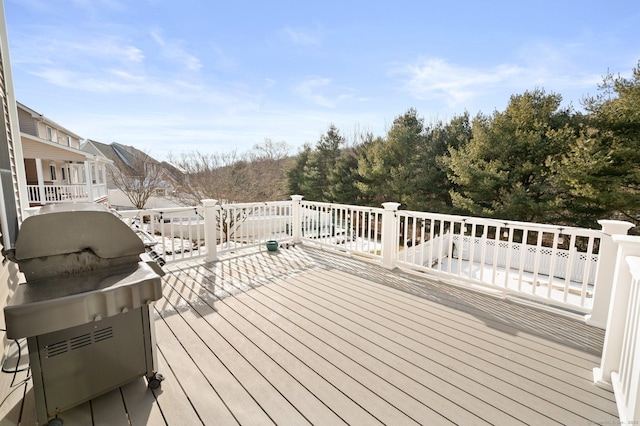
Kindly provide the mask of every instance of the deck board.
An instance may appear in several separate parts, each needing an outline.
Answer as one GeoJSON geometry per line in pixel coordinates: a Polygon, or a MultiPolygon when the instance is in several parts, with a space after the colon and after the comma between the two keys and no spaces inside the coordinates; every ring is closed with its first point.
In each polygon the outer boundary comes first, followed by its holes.
{"type": "MultiPolygon", "coordinates": [[[[166,424],[153,393],[148,390],[145,379],[140,378],[122,386],[119,390],[121,393],[123,402],[131,425],[164,425],[166,424]]],[[[68,421],[64,423],[68,426],[68,421]]],[[[110,419],[107,416],[107,421],[110,419]]],[[[119,392],[117,390],[112,392],[119,392]]]]}
{"type": "MultiPolygon", "coordinates": [[[[289,352],[298,358],[309,364],[314,365],[321,363],[318,367],[324,375],[329,374],[338,379],[345,374],[354,381],[354,387],[349,391],[355,395],[363,394],[360,402],[366,404],[384,418],[399,421],[402,415],[393,404],[385,405],[386,401],[375,392],[390,385],[378,380],[368,386],[362,384],[370,382],[357,375],[372,378],[371,370],[363,369],[361,365],[351,358],[338,353],[326,353],[332,349],[317,337],[306,333],[285,333],[280,323],[276,326],[257,315],[251,307],[242,303],[241,299],[245,299],[246,293],[234,299],[225,299],[221,301],[223,306],[218,309],[218,316],[234,322],[239,326],[238,330],[250,336],[254,341],[263,336],[275,336],[273,340],[264,342],[264,348],[268,350],[274,342],[282,347],[286,347],[289,352]],[[354,374],[355,369],[360,374],[354,374]]],[[[419,412],[414,415],[419,418],[427,418],[431,416],[434,420],[443,421],[440,416],[433,417],[433,412],[429,409],[425,412],[425,407],[417,406],[419,412]]],[[[397,389],[393,389],[389,392],[397,394],[397,389]]],[[[407,400],[405,396],[401,399],[403,403],[407,400]]]]}
{"type": "MultiPolygon", "coordinates": [[[[90,401],[90,410],[94,426],[129,426],[129,421],[125,406],[122,401],[122,395],[119,389],[116,391],[107,393],[96,398],[90,401]]],[[[67,414],[64,415],[67,422],[69,422],[67,414]]]]}
{"type": "MultiPolygon", "coordinates": [[[[368,295],[361,290],[351,295],[346,288],[350,284],[346,283],[339,289],[328,290],[332,284],[326,284],[326,273],[314,280],[307,282],[315,288],[315,294],[330,295],[329,303],[335,305],[342,301],[352,307],[357,315],[365,316],[375,309],[380,320],[396,326],[393,330],[417,341],[428,337],[447,347],[459,350],[457,359],[463,359],[470,354],[496,367],[500,367],[513,375],[513,378],[539,384],[548,388],[550,397],[562,405],[571,401],[562,401],[564,395],[588,398],[595,394],[603,395],[607,393],[594,386],[591,381],[585,379],[580,382],[580,377],[565,371],[557,365],[540,361],[538,352],[524,352],[515,345],[505,346],[496,351],[496,346],[500,344],[500,339],[475,338],[475,333],[451,333],[449,329],[451,324],[437,324],[437,318],[424,318],[407,309],[401,310],[402,306],[386,306],[386,302],[379,300],[367,310],[361,306],[368,295]],[[560,400],[557,400],[554,393],[560,400]]],[[[602,402],[601,409],[610,406],[609,401],[602,401],[598,398],[592,398],[590,406],[602,402]]],[[[587,369],[594,364],[582,365],[582,371],[587,369]]],[[[448,356],[455,356],[452,351],[448,356]]],[[[308,274],[304,279],[310,279],[308,274]]]]}
{"type": "MultiPolygon", "coordinates": [[[[260,406],[248,391],[236,378],[232,370],[228,368],[221,350],[221,346],[216,346],[216,342],[207,334],[200,336],[181,315],[165,315],[164,319],[188,350],[195,363],[199,365],[208,379],[214,384],[214,388],[218,391],[222,399],[234,414],[239,423],[244,424],[258,423],[262,422],[266,424],[271,422],[260,406]]],[[[163,345],[163,338],[158,344],[160,349],[163,345]]],[[[168,342],[165,344],[174,344],[174,342],[168,342]]]]}
{"type": "Polygon", "coordinates": [[[161,387],[151,391],[155,397],[163,418],[167,425],[173,425],[182,424],[189,425],[194,425],[203,424],[199,414],[195,409],[189,397],[185,392],[180,379],[174,375],[172,368],[169,367],[162,351],[158,352],[158,369],[164,375],[165,379],[161,387]]]}
{"type": "MultiPolygon", "coordinates": [[[[282,316],[287,321],[277,321],[279,327],[288,334],[302,340],[317,340],[315,344],[328,348],[317,353],[322,356],[335,358],[335,352],[351,360],[357,360],[357,368],[368,371],[369,375],[373,372],[377,377],[367,379],[366,375],[358,379],[362,383],[366,383],[368,387],[375,390],[385,398],[391,400],[392,395],[384,394],[384,386],[379,386],[375,382],[385,381],[386,387],[394,387],[402,391],[401,398],[406,399],[410,398],[422,405],[411,416],[421,422],[442,423],[445,419],[456,417],[451,414],[460,411],[459,407],[451,401],[425,386],[420,381],[414,380],[414,376],[405,374],[399,369],[393,366],[397,360],[384,359],[389,353],[377,353],[380,347],[372,347],[366,348],[366,344],[357,340],[350,341],[343,339],[314,323],[306,322],[301,318],[288,318],[284,312],[282,316]],[[438,407],[436,411],[429,407],[438,407]],[[425,413],[425,408],[430,409],[425,413]]],[[[257,323],[264,322],[264,318],[270,313],[261,310],[260,305],[251,306],[261,317],[256,318],[256,313],[249,311],[249,307],[244,304],[244,309],[248,318],[257,323]]],[[[469,416],[464,420],[464,424],[483,424],[483,419],[473,416],[469,416]]],[[[353,375],[354,369],[346,365],[341,370],[353,375]]],[[[268,331],[274,324],[264,324],[264,328],[268,331]]],[[[401,408],[402,404],[395,403],[394,406],[401,408]]]]}
{"type": "MultiPolygon", "coordinates": [[[[462,389],[437,375],[432,362],[408,348],[389,339],[384,338],[374,330],[359,326],[354,322],[347,327],[336,327],[336,323],[326,313],[322,315],[315,311],[316,307],[307,305],[304,300],[293,311],[283,306],[280,311],[283,316],[288,317],[290,322],[321,337],[324,341],[337,347],[348,348],[348,353],[356,359],[374,358],[384,365],[392,381],[401,377],[410,383],[421,401],[439,410],[446,417],[456,419],[457,422],[466,423],[478,422],[479,418],[470,413],[482,413],[482,418],[492,423],[503,423],[514,420],[505,413],[491,406],[469,392],[469,383],[465,382],[466,389],[462,389]],[[464,407],[473,407],[468,412],[464,407]],[[460,418],[466,416],[465,420],[460,418]]],[[[276,299],[268,298],[272,305],[276,299]]]]}
{"type": "MultiPolygon", "coordinates": [[[[491,346],[473,346],[459,336],[440,333],[430,328],[421,331],[414,318],[383,310],[382,306],[377,308],[385,314],[374,313],[370,310],[363,310],[360,300],[352,300],[347,296],[328,298],[326,289],[323,300],[317,302],[327,309],[345,304],[343,315],[356,318],[367,318],[361,321],[376,333],[389,336],[398,335],[408,339],[408,346],[413,348],[418,353],[425,353],[430,360],[446,368],[450,368],[464,376],[460,385],[469,379],[479,383],[490,384],[493,389],[502,389],[502,397],[497,400],[507,398],[515,399],[523,408],[532,403],[553,418],[560,417],[564,409],[572,409],[574,414],[599,415],[599,410],[591,413],[592,407],[587,404],[581,404],[561,391],[569,393],[578,390],[574,387],[562,387],[564,383],[545,373],[517,367],[508,357],[502,357],[491,352],[491,346]],[[537,397],[530,394],[545,396],[537,397]]],[[[308,276],[304,276],[305,283],[309,285],[308,276]]],[[[484,393],[484,389],[479,389],[480,394],[484,393]]]]}
{"type": "Polygon", "coordinates": [[[157,320],[156,325],[157,339],[163,343],[160,349],[160,354],[178,377],[185,393],[202,419],[218,419],[221,424],[229,425],[238,424],[226,405],[215,391],[212,384],[207,378],[202,367],[197,364],[173,334],[164,320],[157,320]]]}
{"type": "MultiPolygon", "coordinates": [[[[471,421],[467,415],[471,413],[477,413],[494,424],[502,421],[513,422],[517,420],[500,411],[503,405],[510,402],[504,395],[498,394],[485,386],[481,386],[484,376],[474,382],[460,374],[463,367],[453,361],[448,354],[434,354],[425,353],[426,346],[418,340],[411,342],[388,327],[368,321],[358,315],[348,311],[343,311],[330,303],[324,303],[320,300],[315,300],[307,295],[300,299],[294,292],[287,294],[288,300],[296,302],[309,311],[316,311],[316,320],[327,328],[336,329],[335,322],[353,321],[348,325],[352,330],[372,343],[365,347],[366,352],[375,351],[380,359],[391,358],[386,360],[388,364],[397,365],[403,361],[403,368],[400,374],[420,380],[424,384],[423,388],[429,387],[432,392],[441,393],[440,399],[449,398],[453,401],[443,414],[461,424],[471,421]],[[500,405],[482,400],[489,394],[494,394],[494,400],[500,400],[500,405]],[[317,311],[324,311],[320,316],[317,311]],[[334,315],[329,314],[333,311],[334,315]]],[[[529,411],[526,405],[521,404],[511,408],[523,412],[529,411]]],[[[447,405],[438,403],[438,400],[433,400],[434,406],[441,410],[446,409],[447,405]]],[[[345,336],[344,342],[353,341],[354,337],[345,336]]],[[[535,419],[535,411],[528,414],[535,419]]],[[[423,394],[424,390],[418,394],[423,394]]]]}
{"type": "MultiPolygon", "coordinates": [[[[159,390],[150,391],[142,378],[62,414],[66,425],[129,424],[134,425],[243,424],[567,424],[612,423],[618,421],[614,394],[593,385],[591,369],[599,364],[604,333],[574,319],[507,300],[434,281],[399,270],[389,271],[371,263],[307,247],[296,247],[272,253],[262,251],[215,262],[191,261],[172,264],[163,280],[163,297],[155,306],[159,370],[166,378],[159,390]]],[[[19,396],[12,395],[0,424],[10,424],[22,407],[19,396]]],[[[34,424],[33,393],[30,389],[24,401],[23,424],[34,424]]]]}

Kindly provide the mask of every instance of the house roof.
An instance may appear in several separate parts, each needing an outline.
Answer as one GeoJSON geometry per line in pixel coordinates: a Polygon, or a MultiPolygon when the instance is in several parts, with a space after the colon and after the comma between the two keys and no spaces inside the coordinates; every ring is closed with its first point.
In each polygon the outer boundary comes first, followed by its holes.
{"type": "Polygon", "coordinates": [[[31,117],[39,121],[41,121],[47,124],[51,127],[54,127],[62,131],[68,135],[80,140],[84,138],[75,133],[69,130],[63,126],[50,119],[43,114],[39,113],[36,111],[19,102],[16,102],[19,109],[21,109],[29,113],[31,117]]]}
{"type": "Polygon", "coordinates": [[[165,170],[167,176],[174,179],[180,172],[177,168],[165,161],[160,162],[146,153],[132,146],[125,145],[114,142],[107,144],[93,140],[87,139],[81,149],[85,151],[94,153],[112,161],[116,166],[120,165],[124,165],[135,170],[136,164],[136,158],[145,158],[146,160],[159,165],[165,170]]]}

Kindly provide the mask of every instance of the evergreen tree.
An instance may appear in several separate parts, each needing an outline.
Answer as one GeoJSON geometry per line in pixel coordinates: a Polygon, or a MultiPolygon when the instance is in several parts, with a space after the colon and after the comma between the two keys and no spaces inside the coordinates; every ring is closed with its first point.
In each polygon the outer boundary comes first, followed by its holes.
{"type": "Polygon", "coordinates": [[[309,144],[305,144],[302,149],[295,158],[293,165],[287,172],[288,187],[291,195],[303,195],[304,173],[304,169],[311,153],[311,148],[309,144]]]}
{"type": "Polygon", "coordinates": [[[376,199],[381,202],[388,201],[398,201],[407,209],[419,209],[420,194],[424,187],[421,183],[422,173],[424,169],[423,157],[425,140],[423,119],[418,117],[415,109],[411,108],[404,114],[396,118],[385,139],[377,139],[370,145],[359,162],[358,172],[364,178],[359,184],[359,188],[372,199],[376,199]]]}
{"type": "Polygon", "coordinates": [[[334,167],[340,155],[340,148],[345,143],[345,139],[340,133],[336,126],[331,124],[326,134],[322,135],[316,145],[316,149],[310,152],[306,163],[304,166],[303,179],[300,187],[302,192],[306,199],[313,201],[330,201],[329,186],[329,173],[334,167]]]}
{"type": "Polygon", "coordinates": [[[549,164],[557,160],[558,156],[567,151],[570,143],[576,138],[578,131],[573,124],[571,109],[560,109],[561,95],[547,94],[541,89],[512,97],[504,112],[496,112],[491,116],[478,115],[473,122],[472,139],[462,147],[450,150],[450,157],[443,159],[449,170],[449,177],[456,187],[451,193],[453,206],[472,215],[495,217],[526,221],[551,221],[557,214],[557,192],[554,186],[549,164]]]}
{"type": "Polygon", "coordinates": [[[362,197],[357,185],[359,178],[357,174],[358,163],[357,148],[353,148],[343,149],[333,168],[329,171],[328,178],[329,187],[326,192],[329,199],[332,202],[347,204],[360,204],[362,197]]]}
{"type": "Polygon", "coordinates": [[[426,136],[425,151],[423,157],[424,164],[423,171],[423,187],[421,192],[422,200],[421,209],[426,211],[444,213],[450,212],[453,206],[450,194],[454,187],[453,183],[449,180],[447,174],[446,159],[449,155],[449,150],[461,147],[472,138],[470,114],[466,113],[455,117],[447,123],[439,122],[427,131],[426,136]]]}
{"type": "Polygon", "coordinates": [[[587,124],[581,136],[572,144],[571,151],[564,157],[558,170],[559,176],[559,184],[567,191],[562,203],[572,220],[581,225],[596,226],[596,219],[619,217],[640,224],[640,152],[638,144],[640,140],[640,61],[629,79],[608,74],[599,87],[604,92],[599,96],[585,99],[585,106],[589,114],[587,124]]]}

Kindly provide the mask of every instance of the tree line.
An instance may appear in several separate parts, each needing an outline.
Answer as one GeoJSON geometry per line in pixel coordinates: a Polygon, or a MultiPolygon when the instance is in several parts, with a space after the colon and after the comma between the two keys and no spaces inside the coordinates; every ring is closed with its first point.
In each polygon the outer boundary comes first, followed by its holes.
{"type": "Polygon", "coordinates": [[[387,201],[399,202],[404,209],[590,227],[597,227],[597,220],[611,218],[630,220],[637,225],[640,217],[640,61],[629,79],[609,74],[598,87],[599,95],[583,98],[584,113],[561,105],[562,96],[539,89],[512,96],[505,110],[473,116],[466,112],[444,121],[427,124],[414,107],[397,117],[384,137],[364,133],[349,142],[336,126],[331,125],[314,146],[307,144],[299,151],[287,173],[289,193],[304,195],[306,200],[375,206],[387,201]]]}
{"type": "Polygon", "coordinates": [[[293,158],[285,141],[276,143],[268,139],[243,155],[237,152],[205,154],[196,151],[170,157],[169,163],[149,162],[149,155],[139,155],[145,166],[113,167],[112,179],[122,189],[136,206],[143,206],[154,189],[171,181],[174,201],[193,206],[206,197],[226,202],[256,202],[287,199],[290,194],[303,194],[307,200],[373,206],[389,201],[400,202],[403,209],[467,215],[573,226],[598,227],[597,220],[611,218],[627,220],[639,225],[640,219],[640,61],[629,79],[608,74],[598,87],[599,95],[583,98],[584,113],[562,105],[562,96],[539,89],[512,96],[505,110],[471,116],[467,111],[446,121],[426,123],[412,107],[396,118],[384,137],[361,131],[348,139],[332,124],[314,145],[306,144],[293,158]]]}

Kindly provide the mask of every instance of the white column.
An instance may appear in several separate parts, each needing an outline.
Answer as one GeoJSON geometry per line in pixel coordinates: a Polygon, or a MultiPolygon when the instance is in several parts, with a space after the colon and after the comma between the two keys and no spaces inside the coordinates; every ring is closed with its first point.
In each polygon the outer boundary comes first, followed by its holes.
{"type": "Polygon", "coordinates": [[[92,188],[93,186],[92,181],[91,166],[91,162],[87,161],[84,161],[85,174],[86,180],[86,188],[88,200],[90,202],[94,201],[92,188]]]}
{"type": "Polygon", "coordinates": [[[632,274],[626,261],[626,256],[640,256],[640,236],[614,235],[613,240],[618,246],[615,262],[610,305],[600,367],[593,370],[595,384],[611,390],[611,373],[619,370],[625,326],[628,310],[628,303],[631,287],[632,274]]]}
{"type": "Polygon", "coordinates": [[[207,252],[206,260],[212,262],[218,260],[217,253],[217,225],[216,220],[218,211],[220,207],[217,200],[211,199],[206,199],[201,201],[204,207],[204,222],[205,220],[204,229],[205,245],[207,252]]]}
{"type": "Polygon", "coordinates": [[[382,239],[381,243],[382,247],[382,263],[385,268],[392,269],[395,267],[394,262],[398,244],[396,233],[396,222],[395,214],[401,203],[387,202],[382,204],[384,210],[382,220],[382,239]]]}
{"type": "Polygon", "coordinates": [[[297,244],[301,242],[302,219],[301,202],[304,196],[300,195],[292,195],[291,198],[293,203],[292,220],[291,227],[292,225],[292,235],[293,243],[297,244]]]}
{"type": "Polygon", "coordinates": [[[606,328],[608,315],[611,299],[612,288],[616,262],[617,246],[612,237],[615,235],[626,235],[629,229],[634,226],[632,223],[623,221],[609,220],[601,220],[597,222],[602,226],[602,235],[600,244],[598,268],[596,275],[594,290],[594,297],[592,313],[585,317],[587,324],[601,328],[606,328]]]}
{"type": "Polygon", "coordinates": [[[35,160],[37,176],[39,196],[41,204],[46,204],[46,196],[44,182],[44,178],[42,164],[42,159],[36,158],[35,160]]]}

